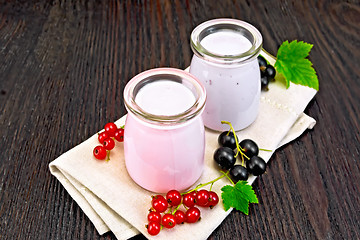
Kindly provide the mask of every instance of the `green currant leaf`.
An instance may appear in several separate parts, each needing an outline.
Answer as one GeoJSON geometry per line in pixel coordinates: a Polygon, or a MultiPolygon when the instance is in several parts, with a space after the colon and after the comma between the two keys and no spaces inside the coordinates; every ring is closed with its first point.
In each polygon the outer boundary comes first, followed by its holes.
{"type": "Polygon", "coordinates": [[[238,181],[234,186],[226,185],[221,188],[222,192],[221,196],[223,200],[223,204],[226,211],[232,207],[233,208],[242,212],[247,215],[248,215],[249,203],[258,203],[258,200],[256,195],[253,189],[252,190],[252,186],[247,184],[247,181],[238,181]]]}
{"type": "Polygon", "coordinates": [[[286,41],[279,47],[277,55],[277,59],[274,66],[277,72],[285,78],[286,86],[288,88],[291,82],[301,85],[306,86],[319,90],[319,85],[318,78],[310,60],[305,58],[308,57],[309,53],[313,46],[314,45],[301,41],[299,42],[295,40],[291,42],[286,41]]]}

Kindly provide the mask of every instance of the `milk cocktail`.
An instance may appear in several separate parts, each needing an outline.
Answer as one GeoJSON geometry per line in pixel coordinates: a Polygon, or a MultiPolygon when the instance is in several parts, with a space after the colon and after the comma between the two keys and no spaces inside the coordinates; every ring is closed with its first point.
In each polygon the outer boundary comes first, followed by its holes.
{"type": "Polygon", "coordinates": [[[131,178],[142,187],[154,192],[166,192],[172,189],[183,190],[191,186],[200,176],[203,170],[204,162],[205,137],[204,127],[201,115],[204,107],[206,96],[204,87],[191,75],[182,70],[167,68],[160,68],[143,72],[132,79],[125,88],[124,93],[125,102],[128,113],[125,125],[124,150],[126,167],[131,178]]]}
{"type": "Polygon", "coordinates": [[[262,39],[261,35],[254,27],[247,23],[233,19],[216,19],[204,23],[195,28],[191,36],[191,46],[194,52],[190,67],[190,72],[202,82],[206,89],[207,93],[207,103],[203,114],[203,118],[205,126],[212,129],[220,131],[227,130],[228,126],[220,124],[222,120],[231,122],[235,130],[240,130],[250,125],[257,117],[259,106],[261,85],[260,80],[260,73],[257,58],[262,45],[262,39]]]}

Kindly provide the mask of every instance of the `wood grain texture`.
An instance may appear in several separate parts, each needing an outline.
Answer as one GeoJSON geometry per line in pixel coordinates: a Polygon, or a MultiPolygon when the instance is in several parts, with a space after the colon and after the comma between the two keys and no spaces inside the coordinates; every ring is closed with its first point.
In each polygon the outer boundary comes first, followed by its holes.
{"type": "MultiPolygon", "coordinates": [[[[189,37],[193,28],[202,22],[213,18],[226,17],[238,18],[253,24],[263,33],[264,48],[275,55],[278,46],[285,40],[297,39],[315,44],[310,56],[318,73],[320,84],[320,90],[305,112],[319,121],[315,128],[276,152],[270,162],[267,174],[257,179],[253,186],[259,198],[259,205],[251,205],[249,217],[235,211],[211,234],[210,239],[360,239],[360,129],[359,125],[360,107],[360,5],[359,1],[292,1],[288,0],[244,1],[229,0],[217,1],[167,1],[163,0],[133,1],[7,1],[0,0],[0,131],[1,135],[0,156],[0,239],[115,239],[113,234],[98,235],[93,225],[56,179],[50,175],[48,164],[58,156],[90,137],[107,122],[116,120],[125,114],[122,92],[126,82],[138,73],[151,68],[166,66],[185,68],[190,64],[192,54],[189,43],[189,37]]],[[[133,239],[144,239],[142,235],[133,239]]]]}

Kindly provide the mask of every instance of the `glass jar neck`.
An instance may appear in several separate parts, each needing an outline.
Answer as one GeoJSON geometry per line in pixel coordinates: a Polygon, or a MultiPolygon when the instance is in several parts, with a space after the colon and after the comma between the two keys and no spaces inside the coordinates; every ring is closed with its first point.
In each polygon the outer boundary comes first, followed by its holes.
{"type": "Polygon", "coordinates": [[[196,56],[210,62],[220,64],[235,64],[244,63],[252,60],[258,56],[262,47],[262,37],[259,31],[253,26],[246,22],[234,19],[215,19],[203,23],[196,27],[191,34],[191,48],[196,56]]]}
{"type": "MultiPolygon", "coordinates": [[[[140,73],[129,81],[124,90],[124,99],[125,105],[128,111],[141,120],[153,125],[164,126],[172,126],[185,123],[199,115],[203,110],[206,99],[206,94],[205,89],[197,79],[187,72],[178,69],[170,68],[157,68],[140,73]],[[178,93],[177,89],[172,89],[173,92],[163,93],[168,90],[173,87],[181,88],[187,96],[183,98],[190,97],[186,104],[180,107],[179,110],[172,110],[172,101],[167,101],[161,98],[164,94],[171,98],[172,93],[178,93]],[[144,94],[140,92],[147,92],[148,97],[143,97],[144,94]]],[[[177,97],[177,102],[183,101],[181,93],[177,97]]]]}

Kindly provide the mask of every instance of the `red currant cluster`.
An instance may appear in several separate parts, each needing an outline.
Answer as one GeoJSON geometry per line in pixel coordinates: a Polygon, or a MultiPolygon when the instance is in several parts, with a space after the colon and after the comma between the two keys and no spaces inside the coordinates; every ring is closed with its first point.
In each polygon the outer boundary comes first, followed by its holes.
{"type": "Polygon", "coordinates": [[[103,145],[99,145],[95,147],[93,151],[93,155],[100,160],[104,160],[107,156],[107,160],[109,160],[109,156],[110,150],[111,150],[115,147],[115,143],[114,139],[120,142],[124,142],[124,131],[123,126],[119,128],[113,123],[111,122],[105,125],[104,130],[104,131],[98,134],[98,138],[99,142],[103,145]]]}
{"type": "Polygon", "coordinates": [[[200,209],[195,206],[212,208],[219,203],[219,197],[215,192],[202,189],[197,192],[196,188],[188,192],[182,194],[176,190],[171,190],[167,193],[165,197],[161,195],[157,195],[152,197],[152,207],[148,215],[148,223],[146,226],[147,230],[150,235],[157,235],[160,231],[162,227],[169,228],[173,228],[176,224],[190,223],[194,223],[200,220],[200,209]],[[185,211],[184,211],[179,208],[182,206],[184,207],[185,211]]]}

